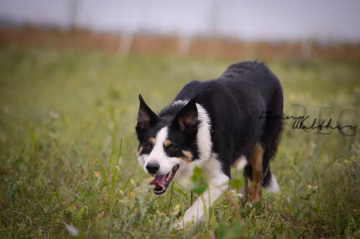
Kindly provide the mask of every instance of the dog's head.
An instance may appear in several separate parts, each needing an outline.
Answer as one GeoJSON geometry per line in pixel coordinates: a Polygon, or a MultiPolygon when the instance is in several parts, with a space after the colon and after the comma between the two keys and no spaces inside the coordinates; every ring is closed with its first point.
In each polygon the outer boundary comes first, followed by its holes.
{"type": "Polygon", "coordinates": [[[191,100],[186,104],[181,106],[174,115],[166,115],[161,117],[153,112],[148,106],[140,95],[140,107],[139,107],[136,130],[139,143],[138,154],[138,160],[140,164],[148,174],[154,176],[154,180],[150,183],[155,186],[154,193],[158,195],[165,193],[177,171],[194,160],[198,158],[197,136],[199,123],[198,118],[198,112],[195,100],[191,100]]]}

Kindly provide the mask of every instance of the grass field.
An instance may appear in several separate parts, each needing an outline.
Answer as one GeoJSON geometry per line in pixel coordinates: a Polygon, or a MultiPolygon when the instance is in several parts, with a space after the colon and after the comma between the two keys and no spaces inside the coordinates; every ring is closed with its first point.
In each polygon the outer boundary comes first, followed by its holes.
{"type": "MultiPolygon", "coordinates": [[[[232,62],[227,60],[133,55],[123,57],[105,54],[30,48],[2,48],[0,52],[0,238],[65,238],[78,233],[79,238],[192,238],[267,238],[360,238],[360,132],[347,129],[342,132],[325,129],[320,131],[292,129],[292,121],[288,120],[276,158],[271,166],[281,188],[281,193],[273,194],[263,192],[263,199],[252,207],[241,205],[235,193],[229,190],[217,202],[208,219],[199,225],[192,225],[181,231],[171,231],[170,225],[181,216],[191,204],[192,197],[189,190],[184,189],[175,183],[164,196],[156,197],[148,185],[149,178],[138,165],[136,157],[137,142],[134,130],[138,107],[138,94],[141,93],[149,105],[157,111],[170,102],[183,85],[190,80],[210,79],[218,77],[232,62]]],[[[280,80],[285,92],[285,115],[310,115],[309,126],[314,118],[332,119],[333,127],[339,119],[341,125],[359,125],[360,107],[360,62],[339,62],[314,60],[304,63],[272,60],[267,63],[280,80]],[[357,110],[357,117],[353,111],[345,109],[357,110]]],[[[239,178],[242,174],[234,172],[234,178],[239,178]]]]}

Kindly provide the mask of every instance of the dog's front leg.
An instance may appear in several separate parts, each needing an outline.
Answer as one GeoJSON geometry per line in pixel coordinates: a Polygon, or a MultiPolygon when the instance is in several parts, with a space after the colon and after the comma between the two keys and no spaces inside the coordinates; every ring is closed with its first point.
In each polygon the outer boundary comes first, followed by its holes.
{"type": "Polygon", "coordinates": [[[209,189],[203,193],[185,213],[184,216],[183,220],[176,225],[177,228],[181,228],[185,227],[188,223],[194,222],[197,223],[203,220],[204,219],[205,211],[207,212],[207,215],[209,215],[209,210],[210,206],[212,206],[216,199],[220,197],[224,191],[228,188],[228,182],[229,180],[227,176],[223,175],[221,176],[222,180],[215,182],[217,183],[213,182],[216,180],[211,180],[210,183],[209,189]]]}

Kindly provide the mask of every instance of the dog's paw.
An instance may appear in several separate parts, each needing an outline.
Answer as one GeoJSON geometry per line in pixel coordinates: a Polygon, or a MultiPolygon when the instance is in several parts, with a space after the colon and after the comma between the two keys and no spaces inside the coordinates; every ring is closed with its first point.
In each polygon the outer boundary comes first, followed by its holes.
{"type": "Polygon", "coordinates": [[[261,200],[261,188],[258,186],[254,185],[250,188],[249,192],[249,196],[252,198],[252,202],[255,203],[256,203],[261,200]]]}

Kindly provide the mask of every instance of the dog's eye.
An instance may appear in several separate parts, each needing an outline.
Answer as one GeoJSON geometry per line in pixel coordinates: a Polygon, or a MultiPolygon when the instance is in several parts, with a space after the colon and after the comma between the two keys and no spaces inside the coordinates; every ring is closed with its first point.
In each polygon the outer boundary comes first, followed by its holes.
{"type": "Polygon", "coordinates": [[[151,149],[152,147],[152,145],[151,144],[147,144],[146,147],[147,149],[151,149]]]}
{"type": "Polygon", "coordinates": [[[175,146],[174,145],[170,145],[169,148],[171,150],[175,150],[175,146]]]}

